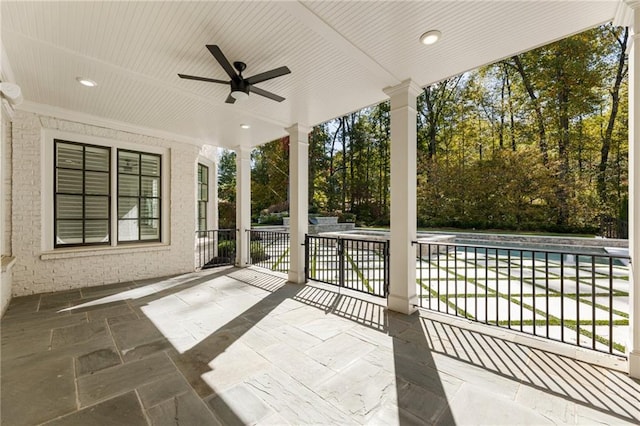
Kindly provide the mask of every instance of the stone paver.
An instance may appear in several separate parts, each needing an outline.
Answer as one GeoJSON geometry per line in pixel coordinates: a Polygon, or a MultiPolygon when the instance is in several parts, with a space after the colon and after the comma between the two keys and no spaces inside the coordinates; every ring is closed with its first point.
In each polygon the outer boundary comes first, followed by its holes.
{"type": "Polygon", "coordinates": [[[149,408],[172,399],[177,396],[192,391],[192,389],[181,374],[177,371],[156,381],[142,386],[137,389],[139,395],[142,403],[145,408],[149,408]]]}
{"type": "Polygon", "coordinates": [[[636,424],[640,422],[640,384],[619,371],[626,364],[618,358],[427,311],[409,317],[384,310],[383,300],[316,283],[305,286],[287,285],[285,275],[254,268],[227,268],[174,277],[13,299],[2,321],[1,423],[8,425],[56,424],[61,425],[166,425],[259,425],[308,424],[334,425],[515,424],[582,423],[636,424]]]}
{"type": "Polygon", "coordinates": [[[147,412],[151,424],[160,426],[189,425],[222,425],[195,392],[191,391],[186,393],[181,394],[151,408],[147,412]]]}
{"type": "Polygon", "coordinates": [[[73,360],[69,357],[60,358],[56,357],[25,357],[19,359],[6,361],[2,360],[1,407],[2,424],[19,426],[20,425],[34,425],[73,412],[77,409],[73,365],[73,360]]]}
{"type": "Polygon", "coordinates": [[[133,389],[161,378],[165,375],[170,374],[175,371],[175,367],[166,354],[162,353],[146,359],[132,362],[99,371],[93,374],[80,377],[77,381],[78,393],[80,405],[84,407],[133,389]]]}
{"type": "Polygon", "coordinates": [[[78,377],[88,374],[91,374],[97,371],[120,364],[121,360],[118,354],[113,349],[105,348],[106,349],[101,349],[79,356],[76,361],[76,373],[78,377]]]}
{"type": "Polygon", "coordinates": [[[128,425],[126,426],[148,425],[138,400],[134,392],[129,392],[123,395],[117,396],[106,401],[78,411],[45,424],[48,426],[64,426],[87,425],[102,425],[107,426],[128,425]]]}

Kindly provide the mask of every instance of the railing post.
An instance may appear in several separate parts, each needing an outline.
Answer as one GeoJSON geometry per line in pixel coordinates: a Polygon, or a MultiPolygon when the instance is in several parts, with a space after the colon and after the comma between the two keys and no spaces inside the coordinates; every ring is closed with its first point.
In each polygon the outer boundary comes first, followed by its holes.
{"type": "Polygon", "coordinates": [[[339,285],[340,287],[344,287],[344,277],[345,271],[344,262],[345,258],[344,251],[344,240],[340,238],[337,240],[338,246],[338,251],[339,273],[339,285]]]}
{"type": "Polygon", "coordinates": [[[306,284],[309,280],[310,257],[309,242],[309,238],[308,234],[305,234],[305,240],[304,244],[305,250],[305,266],[304,270],[305,274],[305,282],[306,284]]]}
{"type": "Polygon", "coordinates": [[[389,293],[390,279],[390,251],[389,247],[390,245],[389,240],[385,240],[384,245],[384,298],[388,297],[389,293]]]}
{"type": "Polygon", "coordinates": [[[246,247],[247,253],[247,264],[249,265],[253,264],[253,261],[251,257],[251,231],[252,230],[249,229],[245,230],[246,247]]]}

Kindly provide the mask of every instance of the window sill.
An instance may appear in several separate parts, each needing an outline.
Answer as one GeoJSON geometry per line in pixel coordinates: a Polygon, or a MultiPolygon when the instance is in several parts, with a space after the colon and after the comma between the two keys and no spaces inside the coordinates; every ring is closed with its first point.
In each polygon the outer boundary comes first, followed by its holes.
{"type": "Polygon", "coordinates": [[[16,261],[16,257],[12,256],[2,256],[1,261],[1,272],[4,272],[3,273],[8,271],[12,268],[16,261]]]}
{"type": "Polygon", "coordinates": [[[42,252],[40,258],[42,260],[52,260],[74,258],[88,257],[110,255],[117,255],[135,253],[166,251],[170,250],[170,245],[161,243],[155,243],[153,244],[141,244],[112,247],[113,246],[92,248],[85,247],[65,248],[42,252]]]}

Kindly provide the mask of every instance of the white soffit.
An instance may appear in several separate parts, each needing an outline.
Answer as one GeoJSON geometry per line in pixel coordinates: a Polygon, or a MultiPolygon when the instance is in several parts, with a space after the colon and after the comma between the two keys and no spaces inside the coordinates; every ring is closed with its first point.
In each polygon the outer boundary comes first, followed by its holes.
{"type": "Polygon", "coordinates": [[[22,2],[4,1],[0,6],[2,43],[15,78],[25,97],[25,110],[78,112],[79,117],[93,116],[143,129],[153,129],[168,135],[180,135],[184,140],[229,147],[244,143],[256,145],[287,134],[284,129],[295,123],[313,125],[386,99],[382,89],[412,77],[421,87],[456,74],[550,42],[615,18],[618,0],[601,1],[553,0],[549,1],[440,1],[194,2],[22,2]],[[252,93],[248,100],[231,105],[224,103],[229,91],[227,86],[177,78],[177,72],[224,80],[228,77],[206,49],[205,44],[218,44],[229,60],[247,62],[245,77],[285,65],[293,73],[256,86],[288,98],[280,104],[252,93]],[[442,31],[442,39],[434,46],[423,46],[417,41],[421,33],[433,29],[442,31]],[[98,87],[89,89],[76,84],[78,75],[98,81],[98,87]],[[250,131],[239,129],[242,122],[252,125],[250,131]]]}

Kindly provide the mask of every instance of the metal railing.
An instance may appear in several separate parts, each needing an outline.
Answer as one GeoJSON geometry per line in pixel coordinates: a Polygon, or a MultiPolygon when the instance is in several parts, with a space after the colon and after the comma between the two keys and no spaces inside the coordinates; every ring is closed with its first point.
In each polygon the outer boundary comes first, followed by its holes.
{"type": "Polygon", "coordinates": [[[249,263],[258,266],[275,271],[284,272],[288,272],[290,265],[290,240],[289,233],[277,231],[259,230],[247,230],[249,241],[249,263]]]}
{"type": "Polygon", "coordinates": [[[386,298],[388,294],[389,276],[389,241],[385,241],[353,239],[307,235],[305,240],[306,264],[306,278],[386,298]]]}
{"type": "Polygon", "coordinates": [[[219,266],[232,265],[235,263],[236,251],[236,230],[232,229],[224,229],[220,230],[212,230],[196,231],[196,260],[197,268],[205,269],[219,266]]]}
{"type": "Polygon", "coordinates": [[[629,257],[609,254],[554,251],[507,247],[493,247],[447,243],[414,243],[417,248],[417,274],[418,294],[421,307],[457,316],[603,352],[624,356],[628,323],[629,257]]]}

